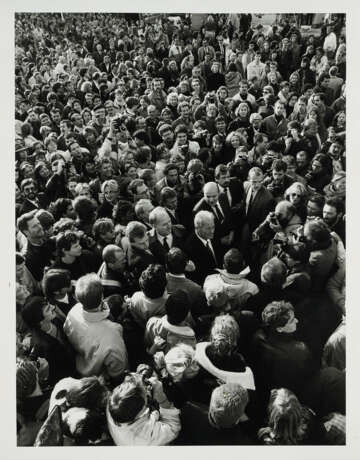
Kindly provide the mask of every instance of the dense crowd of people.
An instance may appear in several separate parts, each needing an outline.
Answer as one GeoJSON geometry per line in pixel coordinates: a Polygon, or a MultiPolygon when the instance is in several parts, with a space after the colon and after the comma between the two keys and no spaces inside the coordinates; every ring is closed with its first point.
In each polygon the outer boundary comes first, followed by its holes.
{"type": "Polygon", "coordinates": [[[208,15],[198,32],[193,29],[190,15],[183,15],[174,23],[167,15],[152,16],[96,13],[76,14],[16,14],[15,19],[15,86],[17,423],[18,445],[242,445],[345,444],[345,258],[346,42],[342,15],[328,15],[313,36],[294,23],[286,18],[271,26],[254,25],[252,14],[208,15]]]}

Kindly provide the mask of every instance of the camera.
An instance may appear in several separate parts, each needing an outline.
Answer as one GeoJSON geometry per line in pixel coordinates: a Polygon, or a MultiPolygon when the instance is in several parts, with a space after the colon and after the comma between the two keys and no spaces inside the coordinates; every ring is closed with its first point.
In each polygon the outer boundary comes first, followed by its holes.
{"type": "Polygon", "coordinates": [[[277,218],[274,212],[271,212],[270,215],[270,222],[274,225],[278,225],[278,223],[279,223],[277,218]]]}

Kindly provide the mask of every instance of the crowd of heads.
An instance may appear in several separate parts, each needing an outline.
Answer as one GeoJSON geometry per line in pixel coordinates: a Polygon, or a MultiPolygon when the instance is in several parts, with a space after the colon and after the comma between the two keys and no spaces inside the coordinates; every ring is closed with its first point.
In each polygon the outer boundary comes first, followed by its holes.
{"type": "Polygon", "coordinates": [[[190,13],[174,19],[168,15],[20,13],[15,15],[15,112],[17,412],[18,445],[60,445],[267,444],[344,444],[345,435],[345,315],[346,45],[344,15],[327,14],[312,35],[304,28],[314,15],[279,15],[272,26],[254,25],[252,14],[206,14],[198,31],[193,27],[190,13]]]}

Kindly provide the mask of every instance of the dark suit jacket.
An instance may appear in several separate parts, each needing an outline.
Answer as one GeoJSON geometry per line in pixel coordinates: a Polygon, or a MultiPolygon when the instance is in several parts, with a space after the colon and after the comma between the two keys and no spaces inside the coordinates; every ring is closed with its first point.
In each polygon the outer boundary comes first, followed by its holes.
{"type": "Polygon", "coordinates": [[[228,204],[228,201],[223,200],[223,197],[220,202],[220,194],[219,197],[219,201],[222,211],[224,215],[224,218],[221,222],[218,218],[214,213],[212,208],[206,201],[204,197],[194,206],[193,210],[193,214],[194,218],[198,212],[203,210],[211,212],[215,217],[215,231],[214,240],[220,240],[220,238],[229,234],[233,227],[233,222],[231,210],[228,204]]]}
{"type": "MultiPolygon", "coordinates": [[[[245,219],[249,227],[250,232],[254,231],[265,219],[270,211],[274,209],[275,205],[275,201],[270,191],[268,191],[265,187],[261,187],[249,207],[248,212],[245,219]]],[[[244,182],[244,202],[245,202],[250,185],[250,182],[244,182]]],[[[245,210],[246,203],[243,209],[245,210]]]]}
{"type": "Polygon", "coordinates": [[[201,241],[194,232],[193,232],[187,240],[184,247],[185,251],[190,259],[194,262],[196,271],[189,273],[189,277],[198,284],[202,286],[206,277],[207,276],[215,272],[215,268],[222,266],[221,250],[218,243],[214,239],[211,241],[216,257],[216,263],[211,252],[201,241]]]}
{"type": "Polygon", "coordinates": [[[20,216],[35,209],[39,209],[39,206],[37,206],[29,200],[25,198],[22,204],[19,212],[19,216],[20,216]]]}
{"type": "MultiPolygon", "coordinates": [[[[167,252],[156,236],[155,232],[152,231],[148,232],[149,238],[149,248],[154,256],[155,263],[165,265],[166,257],[167,252]]],[[[182,226],[178,226],[174,225],[172,228],[172,232],[173,240],[172,247],[177,247],[183,250],[184,231],[182,226]]]]}

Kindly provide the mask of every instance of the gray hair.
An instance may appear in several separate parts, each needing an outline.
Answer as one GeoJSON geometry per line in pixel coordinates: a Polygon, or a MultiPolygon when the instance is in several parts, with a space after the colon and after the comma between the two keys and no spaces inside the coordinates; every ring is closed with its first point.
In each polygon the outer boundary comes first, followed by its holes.
{"type": "Polygon", "coordinates": [[[201,211],[200,211],[195,215],[194,222],[195,229],[200,228],[206,223],[207,223],[211,220],[214,224],[214,216],[211,212],[203,210],[201,211]]]}

